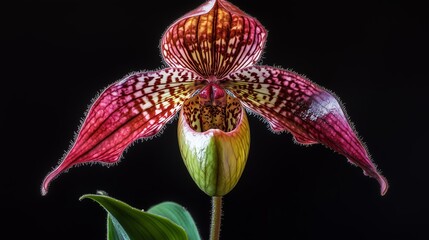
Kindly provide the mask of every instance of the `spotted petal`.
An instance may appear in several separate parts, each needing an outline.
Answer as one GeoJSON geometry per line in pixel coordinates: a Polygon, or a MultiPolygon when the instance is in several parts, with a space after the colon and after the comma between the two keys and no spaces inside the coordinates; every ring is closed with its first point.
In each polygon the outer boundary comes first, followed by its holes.
{"type": "Polygon", "coordinates": [[[348,120],[343,109],[334,95],[326,90],[293,72],[266,66],[255,66],[243,69],[231,74],[227,77],[226,86],[249,109],[265,118],[275,132],[288,131],[292,133],[297,141],[304,144],[321,143],[346,157],[352,163],[362,168],[365,174],[375,178],[380,184],[382,196],[386,193],[388,188],[387,180],[378,172],[365,147],[358,137],[348,120]]]}
{"type": "Polygon", "coordinates": [[[170,26],[165,33],[161,41],[161,52],[167,64],[173,67],[187,68],[193,70],[202,76],[207,77],[213,77],[220,79],[232,72],[245,67],[255,64],[259,59],[266,41],[267,33],[263,26],[256,19],[251,17],[232,4],[222,0],[209,0],[198,8],[190,12],[170,26]]]}
{"type": "Polygon", "coordinates": [[[60,174],[75,165],[89,162],[112,163],[117,162],[125,149],[137,139],[151,137],[158,133],[180,108],[184,101],[195,91],[194,80],[201,80],[198,76],[189,70],[169,68],[158,71],[135,73],[108,87],[99,97],[91,107],[74,144],[60,164],[50,173],[45,177],[42,187],[42,195],[46,194],[50,182],[60,174]]]}

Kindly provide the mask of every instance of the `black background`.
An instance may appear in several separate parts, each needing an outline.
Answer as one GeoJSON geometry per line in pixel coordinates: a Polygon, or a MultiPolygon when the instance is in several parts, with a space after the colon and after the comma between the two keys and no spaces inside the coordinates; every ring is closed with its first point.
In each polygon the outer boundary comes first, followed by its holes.
{"type": "MultiPolygon", "coordinates": [[[[427,123],[428,40],[429,23],[426,8],[410,1],[350,1],[334,2],[284,1],[267,0],[259,1],[234,0],[234,4],[258,19],[270,31],[262,63],[291,69],[305,75],[317,83],[331,90],[339,96],[359,134],[367,145],[374,160],[392,185],[386,196],[380,197],[378,182],[363,175],[360,169],[349,164],[344,157],[320,145],[305,147],[294,144],[290,134],[275,135],[268,130],[266,124],[250,116],[252,140],[248,163],[240,181],[234,190],[224,198],[224,211],[221,239],[429,239],[429,212],[427,138],[428,134],[427,123]]],[[[177,120],[168,126],[162,135],[150,141],[136,143],[126,152],[120,164],[109,168],[96,164],[74,168],[54,181],[47,196],[39,195],[42,179],[57,163],[69,146],[92,99],[105,87],[133,71],[158,69],[163,66],[158,46],[161,35],[174,20],[203,2],[195,0],[163,1],[117,1],[46,1],[16,2],[12,5],[2,7],[2,69],[1,102],[2,150],[1,199],[4,231],[21,239],[28,235],[32,239],[105,239],[105,211],[91,200],[78,201],[81,195],[101,190],[136,207],[145,209],[164,200],[176,201],[186,207],[194,217],[203,239],[209,236],[210,198],[198,189],[189,176],[180,157],[176,136],[177,120]]]]}

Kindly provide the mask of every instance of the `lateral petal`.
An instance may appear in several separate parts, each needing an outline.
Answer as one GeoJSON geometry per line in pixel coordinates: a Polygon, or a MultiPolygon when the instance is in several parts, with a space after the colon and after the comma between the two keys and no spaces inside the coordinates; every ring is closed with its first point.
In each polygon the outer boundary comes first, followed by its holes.
{"type": "Polygon", "coordinates": [[[293,72],[268,66],[253,66],[235,72],[226,77],[225,86],[250,110],[260,115],[268,121],[273,131],[278,132],[287,131],[293,134],[297,142],[305,144],[320,143],[343,155],[352,163],[363,169],[365,175],[371,176],[379,182],[382,196],[388,191],[388,181],[377,170],[376,165],[372,162],[365,146],[358,137],[342,107],[334,94],[303,77],[293,72]]]}
{"type": "Polygon", "coordinates": [[[126,148],[137,139],[151,137],[158,133],[177,112],[185,100],[195,91],[194,80],[200,80],[199,76],[189,70],[183,69],[168,68],[159,71],[141,72],[132,74],[105,89],[103,93],[98,97],[90,108],[76,139],[72,147],[57,167],[47,175],[42,184],[42,195],[46,194],[51,181],[61,173],[76,165],[91,162],[97,162],[109,164],[117,162],[126,148]]]}

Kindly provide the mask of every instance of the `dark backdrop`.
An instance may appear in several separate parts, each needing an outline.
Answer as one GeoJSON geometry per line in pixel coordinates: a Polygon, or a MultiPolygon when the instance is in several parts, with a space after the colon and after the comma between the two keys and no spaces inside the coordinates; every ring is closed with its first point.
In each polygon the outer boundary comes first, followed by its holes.
{"type": "MultiPolygon", "coordinates": [[[[427,114],[428,110],[427,90],[428,72],[428,17],[424,7],[408,1],[344,1],[337,3],[322,1],[278,1],[272,0],[254,1],[234,0],[235,4],[259,20],[270,31],[262,63],[295,70],[336,93],[342,101],[360,136],[367,145],[374,160],[392,185],[386,196],[380,197],[378,182],[363,175],[360,169],[349,164],[344,157],[320,145],[305,147],[294,144],[290,134],[277,135],[270,132],[266,124],[250,116],[252,134],[250,155],[243,176],[234,190],[224,198],[224,212],[221,239],[429,239],[428,200],[427,114]]],[[[145,209],[164,200],[176,201],[186,207],[194,217],[204,240],[209,236],[210,199],[195,186],[182,162],[177,144],[176,121],[168,126],[162,135],[150,141],[136,143],[126,152],[120,164],[109,168],[98,165],[88,165],[72,169],[54,181],[47,196],[42,197],[39,190],[43,178],[57,163],[69,146],[91,101],[103,88],[133,71],[159,69],[162,64],[158,46],[161,35],[171,22],[200,4],[203,0],[151,1],[149,5],[143,1],[44,1],[18,2],[2,7],[2,76],[1,95],[2,157],[1,174],[3,189],[1,193],[4,231],[23,239],[25,235],[35,239],[105,239],[105,211],[91,200],[78,201],[81,195],[101,190],[136,207],[145,209]]]]}

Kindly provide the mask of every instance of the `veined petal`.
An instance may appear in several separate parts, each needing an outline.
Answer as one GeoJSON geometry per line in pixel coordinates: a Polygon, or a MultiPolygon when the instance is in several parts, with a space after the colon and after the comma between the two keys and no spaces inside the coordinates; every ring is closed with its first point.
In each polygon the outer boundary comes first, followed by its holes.
{"type": "Polygon", "coordinates": [[[293,134],[297,142],[305,144],[320,143],[345,156],[352,163],[362,168],[365,174],[374,178],[379,182],[382,196],[386,193],[388,188],[388,181],[377,170],[375,165],[371,160],[366,148],[357,136],[339,102],[333,94],[303,77],[293,72],[266,66],[255,66],[243,69],[231,74],[226,78],[225,87],[241,100],[246,107],[265,118],[275,132],[288,131],[293,134]]]}
{"type": "Polygon", "coordinates": [[[226,1],[220,0],[210,0],[178,20],[167,29],[161,41],[161,52],[167,64],[173,67],[181,67],[191,69],[198,73],[204,77],[214,77],[221,79],[229,73],[248,66],[254,65],[260,58],[267,36],[267,32],[259,22],[242,11],[237,7],[226,1]]]}
{"type": "Polygon", "coordinates": [[[159,132],[163,127],[176,113],[187,98],[195,91],[194,80],[200,80],[199,76],[189,70],[168,68],[159,71],[143,72],[132,74],[120,81],[108,87],[98,98],[91,107],[71,149],[56,168],[45,177],[42,187],[42,195],[46,194],[51,181],[61,173],[75,165],[89,162],[112,163],[117,162],[126,147],[136,140],[153,136],[159,132]]]}

